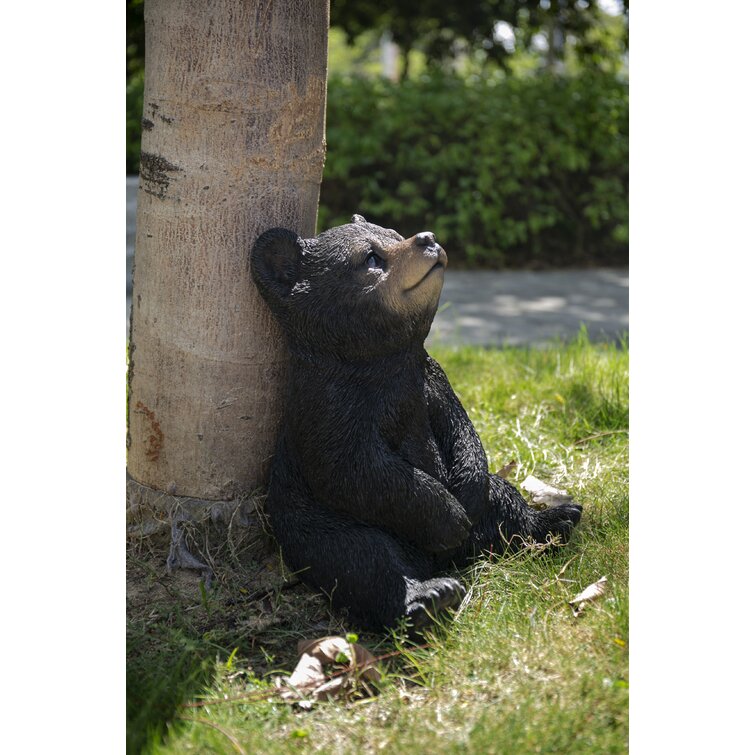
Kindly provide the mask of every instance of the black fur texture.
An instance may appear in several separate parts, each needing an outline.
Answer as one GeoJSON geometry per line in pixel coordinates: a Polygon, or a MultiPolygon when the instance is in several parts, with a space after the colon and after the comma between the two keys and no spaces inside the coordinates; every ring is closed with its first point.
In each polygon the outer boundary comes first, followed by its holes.
{"type": "Polygon", "coordinates": [[[447,255],[429,231],[408,239],[354,215],[350,223],[305,240],[285,229],[272,229],[259,236],[250,255],[253,279],[284,330],[291,358],[281,432],[271,471],[267,510],[286,563],[306,583],[329,596],[335,608],[346,608],[353,622],[370,630],[393,626],[404,616],[418,629],[441,610],[458,606],[466,591],[456,579],[439,575],[453,563],[460,564],[482,552],[500,552],[530,539],[545,543],[550,533],[565,542],[582,513],[575,503],[539,512],[529,507],[514,486],[489,472],[481,441],[439,364],[428,355],[423,346],[438,305],[447,255]]]}

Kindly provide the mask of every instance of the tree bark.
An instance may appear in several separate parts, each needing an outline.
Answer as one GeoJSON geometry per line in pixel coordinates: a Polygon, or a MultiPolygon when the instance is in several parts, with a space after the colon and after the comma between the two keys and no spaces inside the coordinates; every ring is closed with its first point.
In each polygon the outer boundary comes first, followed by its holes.
{"type": "Polygon", "coordinates": [[[258,234],[273,226],[285,226],[308,238],[314,234],[325,150],[324,117],[326,91],[328,0],[145,0],[146,72],[130,342],[128,418],[128,473],[136,481],[159,492],[211,501],[239,499],[265,482],[280,417],[285,354],[278,328],[251,281],[248,254],[258,234]]]}

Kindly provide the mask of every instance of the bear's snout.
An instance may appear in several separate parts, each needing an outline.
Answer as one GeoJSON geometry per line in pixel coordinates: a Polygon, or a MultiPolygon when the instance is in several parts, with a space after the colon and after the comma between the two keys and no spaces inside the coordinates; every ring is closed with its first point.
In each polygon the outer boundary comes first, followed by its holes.
{"type": "Polygon", "coordinates": [[[411,241],[422,250],[422,258],[434,260],[439,264],[445,267],[447,263],[447,256],[445,250],[438,244],[434,233],[427,231],[418,233],[411,241]]]}
{"type": "Polygon", "coordinates": [[[417,234],[415,238],[417,244],[421,246],[426,247],[432,246],[436,244],[436,239],[435,234],[429,231],[425,231],[417,234]]]}

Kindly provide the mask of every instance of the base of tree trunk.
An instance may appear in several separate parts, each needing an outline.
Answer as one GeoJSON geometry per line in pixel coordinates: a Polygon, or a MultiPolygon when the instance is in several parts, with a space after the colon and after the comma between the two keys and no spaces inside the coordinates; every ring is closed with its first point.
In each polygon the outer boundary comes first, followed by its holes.
{"type": "Polygon", "coordinates": [[[277,548],[263,509],[264,496],[252,494],[242,499],[222,501],[175,496],[139,483],[127,473],[126,485],[127,497],[127,535],[130,552],[136,553],[163,554],[169,571],[176,569],[190,569],[198,571],[208,584],[218,571],[216,564],[222,567],[235,565],[246,569],[270,558],[277,548]]]}

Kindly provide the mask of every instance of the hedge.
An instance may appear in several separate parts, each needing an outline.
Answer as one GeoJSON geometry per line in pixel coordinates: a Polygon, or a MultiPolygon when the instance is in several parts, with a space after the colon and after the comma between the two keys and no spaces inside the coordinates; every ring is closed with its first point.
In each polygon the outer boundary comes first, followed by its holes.
{"type": "Polygon", "coordinates": [[[406,236],[422,230],[433,230],[454,264],[481,267],[529,267],[627,265],[628,255],[628,85],[604,74],[592,73],[573,78],[543,76],[524,79],[511,78],[493,83],[440,76],[394,84],[381,80],[333,80],[329,82],[327,120],[328,154],[321,191],[318,227],[323,228],[347,221],[356,211],[376,223],[394,228],[406,236]]]}
{"type": "MultiPolygon", "coordinates": [[[[431,76],[396,84],[380,79],[330,79],[328,86],[327,127],[328,152],[321,191],[318,227],[322,229],[347,221],[355,211],[406,236],[422,230],[433,230],[455,266],[541,268],[628,264],[628,86],[611,75],[592,72],[575,77],[542,76],[491,80],[465,80],[455,76],[431,76]]],[[[141,116],[140,82],[128,91],[129,114],[127,144],[129,169],[138,168],[138,120],[141,116]]]]}

